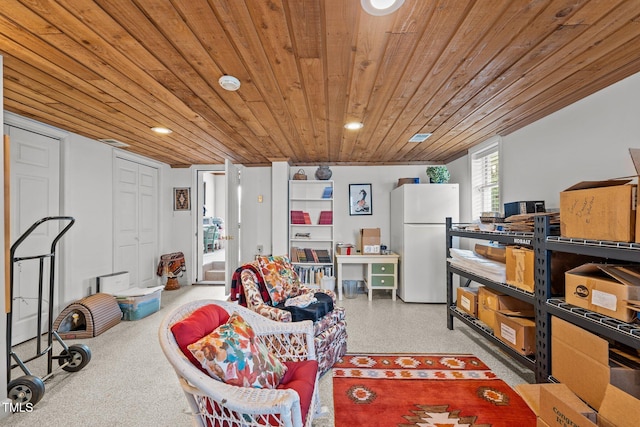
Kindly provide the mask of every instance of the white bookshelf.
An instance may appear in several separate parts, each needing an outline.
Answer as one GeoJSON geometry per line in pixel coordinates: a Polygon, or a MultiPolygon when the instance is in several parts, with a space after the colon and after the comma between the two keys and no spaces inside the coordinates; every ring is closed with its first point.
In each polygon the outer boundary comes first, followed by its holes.
{"type": "Polygon", "coordinates": [[[318,287],[322,276],[328,275],[333,277],[334,246],[335,247],[333,214],[334,208],[333,198],[334,182],[330,180],[289,180],[289,200],[288,215],[289,228],[288,232],[289,246],[289,255],[301,280],[305,285],[318,287]],[[299,249],[305,250],[307,258],[314,253],[328,255],[328,259],[302,259],[299,249]],[[299,219],[300,213],[307,214],[309,223],[301,224],[292,222],[292,216],[299,219]],[[331,224],[321,224],[320,216],[331,216],[331,224]]]}

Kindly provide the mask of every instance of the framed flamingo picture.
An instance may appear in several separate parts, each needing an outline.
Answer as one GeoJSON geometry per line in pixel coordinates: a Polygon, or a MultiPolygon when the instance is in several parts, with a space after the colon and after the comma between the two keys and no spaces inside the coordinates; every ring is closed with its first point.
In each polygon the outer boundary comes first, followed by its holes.
{"type": "Polygon", "coordinates": [[[372,215],[372,184],[349,184],[349,203],[350,215],[372,215]]]}

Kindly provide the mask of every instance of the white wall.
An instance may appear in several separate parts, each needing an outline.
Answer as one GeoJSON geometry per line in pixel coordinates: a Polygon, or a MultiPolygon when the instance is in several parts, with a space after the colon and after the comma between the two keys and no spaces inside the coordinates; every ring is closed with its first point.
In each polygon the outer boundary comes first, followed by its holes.
{"type": "Polygon", "coordinates": [[[63,198],[61,210],[61,215],[72,216],[76,221],[64,237],[60,244],[64,255],[64,280],[60,280],[60,309],[64,308],[68,303],[87,296],[96,291],[95,283],[98,276],[113,273],[113,150],[108,146],[75,134],[70,134],[62,142],[62,162],[63,178],[61,182],[63,198]]]}
{"type": "MultiPolygon", "coordinates": [[[[627,149],[640,147],[640,121],[638,115],[640,108],[640,72],[511,134],[503,137],[500,165],[503,173],[501,189],[503,203],[525,200],[544,200],[547,209],[559,209],[559,193],[577,182],[616,178],[637,175],[627,149]]],[[[461,222],[472,221],[470,200],[471,196],[467,162],[468,155],[449,164],[452,176],[461,183],[461,222]]]]}
{"type": "Polygon", "coordinates": [[[502,193],[504,202],[523,200],[545,200],[547,208],[559,208],[559,192],[580,181],[597,180],[635,175],[635,170],[627,148],[640,148],[640,72],[598,92],[510,135],[503,137],[502,157],[499,164],[503,167],[502,193]]]}
{"type": "MultiPolygon", "coordinates": [[[[197,189],[195,185],[194,172],[191,168],[171,168],[167,167],[164,171],[164,183],[160,188],[161,208],[160,213],[164,214],[165,220],[160,222],[160,233],[164,238],[159,254],[178,252],[183,252],[187,266],[193,266],[197,258],[195,252],[196,245],[200,248],[200,242],[195,240],[197,213],[203,209],[197,199],[197,189]],[[191,209],[187,211],[173,211],[173,187],[191,187],[191,209]]],[[[187,267],[187,272],[178,280],[182,284],[192,284],[192,268],[187,267]]]]}
{"type": "Polygon", "coordinates": [[[261,245],[265,254],[271,253],[272,231],[272,208],[273,198],[271,192],[272,179],[270,167],[244,167],[241,171],[241,185],[242,189],[240,214],[241,220],[240,235],[241,240],[240,244],[241,250],[240,263],[251,262],[257,253],[257,246],[261,245]],[[261,195],[262,201],[258,201],[261,195]]]}

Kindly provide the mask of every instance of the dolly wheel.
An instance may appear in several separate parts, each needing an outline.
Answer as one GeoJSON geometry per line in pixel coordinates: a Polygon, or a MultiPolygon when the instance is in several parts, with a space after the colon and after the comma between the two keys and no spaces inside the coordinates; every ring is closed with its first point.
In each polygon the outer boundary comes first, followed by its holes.
{"type": "Polygon", "coordinates": [[[11,381],[8,385],[8,397],[15,404],[23,405],[28,404],[34,405],[41,400],[45,392],[45,385],[41,378],[31,375],[26,375],[11,381]]]}
{"type": "Polygon", "coordinates": [[[60,358],[58,358],[58,362],[61,366],[68,362],[70,362],[61,369],[70,372],[76,372],[80,370],[88,364],[91,358],[91,352],[88,346],[81,344],[76,344],[69,346],[69,353],[64,349],[60,354],[60,358]]]}

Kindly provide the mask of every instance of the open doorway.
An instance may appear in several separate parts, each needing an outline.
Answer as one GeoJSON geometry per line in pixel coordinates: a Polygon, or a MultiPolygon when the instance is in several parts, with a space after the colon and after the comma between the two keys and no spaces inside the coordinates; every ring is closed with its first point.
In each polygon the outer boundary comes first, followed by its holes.
{"type": "Polygon", "coordinates": [[[198,243],[198,247],[202,259],[198,267],[198,284],[219,285],[225,285],[226,279],[226,228],[225,224],[226,200],[226,179],[224,171],[200,171],[198,175],[199,215],[199,225],[200,231],[197,235],[202,236],[198,243]]]}
{"type": "Polygon", "coordinates": [[[239,221],[240,211],[240,168],[226,159],[224,166],[211,166],[206,169],[195,169],[193,188],[197,189],[196,209],[195,239],[193,243],[194,253],[192,269],[195,284],[218,285],[225,285],[226,292],[230,292],[232,275],[238,266],[240,249],[239,240],[240,225],[239,221]],[[217,236],[208,235],[206,242],[204,230],[212,226],[218,232],[217,236]]]}

